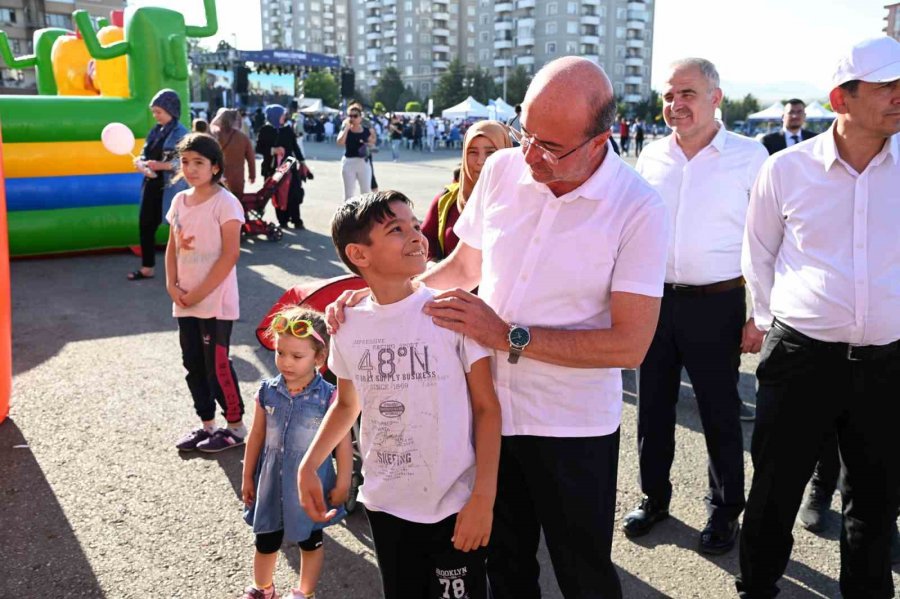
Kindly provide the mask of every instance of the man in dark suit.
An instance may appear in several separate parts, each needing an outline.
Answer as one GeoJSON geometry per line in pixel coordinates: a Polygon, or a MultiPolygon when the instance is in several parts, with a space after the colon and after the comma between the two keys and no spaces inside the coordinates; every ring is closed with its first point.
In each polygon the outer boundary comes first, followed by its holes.
{"type": "Polygon", "coordinates": [[[782,129],[774,133],[769,134],[762,138],[762,142],[768,151],[770,155],[815,136],[816,134],[803,128],[805,121],[805,104],[802,100],[794,98],[787,101],[784,108],[782,129]]]}

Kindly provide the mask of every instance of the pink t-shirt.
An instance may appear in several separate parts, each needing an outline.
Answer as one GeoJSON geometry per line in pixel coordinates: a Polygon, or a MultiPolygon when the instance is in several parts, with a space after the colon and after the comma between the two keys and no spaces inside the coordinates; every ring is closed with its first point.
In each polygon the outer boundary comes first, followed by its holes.
{"type": "MultiPolygon", "coordinates": [[[[172,227],[175,240],[177,267],[177,283],[184,291],[190,291],[200,285],[222,253],[221,226],[227,222],[234,220],[244,223],[244,212],[242,206],[235,196],[223,188],[202,204],[191,206],[185,204],[186,192],[177,193],[166,218],[172,227]]],[[[215,318],[225,320],[237,320],[239,316],[239,299],[236,268],[232,269],[223,282],[206,297],[195,305],[183,308],[173,303],[173,317],[215,318]]]]}

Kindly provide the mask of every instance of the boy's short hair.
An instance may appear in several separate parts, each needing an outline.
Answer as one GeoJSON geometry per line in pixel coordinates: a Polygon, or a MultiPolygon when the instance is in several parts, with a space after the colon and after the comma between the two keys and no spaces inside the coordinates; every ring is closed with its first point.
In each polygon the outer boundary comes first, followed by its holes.
{"type": "Polygon", "coordinates": [[[357,266],[350,261],[346,253],[346,247],[352,243],[370,245],[369,235],[375,223],[382,223],[396,215],[390,208],[390,203],[398,201],[402,202],[413,208],[413,202],[401,192],[392,190],[386,190],[364,194],[351,198],[339,207],[332,220],[332,240],[339,256],[343,263],[355,274],[362,275],[357,266]]]}

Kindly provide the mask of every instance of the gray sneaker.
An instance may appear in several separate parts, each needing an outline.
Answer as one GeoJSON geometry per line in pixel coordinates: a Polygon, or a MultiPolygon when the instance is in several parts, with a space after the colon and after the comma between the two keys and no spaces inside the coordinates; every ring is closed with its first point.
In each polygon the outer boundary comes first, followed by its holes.
{"type": "Polygon", "coordinates": [[[223,451],[227,449],[244,445],[245,440],[226,428],[220,428],[207,439],[197,444],[196,449],[202,452],[211,453],[215,453],[223,451]]]}
{"type": "Polygon", "coordinates": [[[199,428],[192,431],[180,439],[176,444],[176,448],[180,451],[193,451],[197,449],[198,444],[209,439],[212,435],[203,428],[199,428]]]}

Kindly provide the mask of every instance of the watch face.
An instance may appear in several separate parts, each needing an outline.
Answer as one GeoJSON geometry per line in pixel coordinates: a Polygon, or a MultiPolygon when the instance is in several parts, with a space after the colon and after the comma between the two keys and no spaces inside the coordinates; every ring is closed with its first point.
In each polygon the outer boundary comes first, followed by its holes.
{"type": "Polygon", "coordinates": [[[509,334],[509,340],[512,345],[520,347],[527,345],[530,340],[530,335],[528,331],[521,327],[516,327],[511,330],[509,334]]]}

